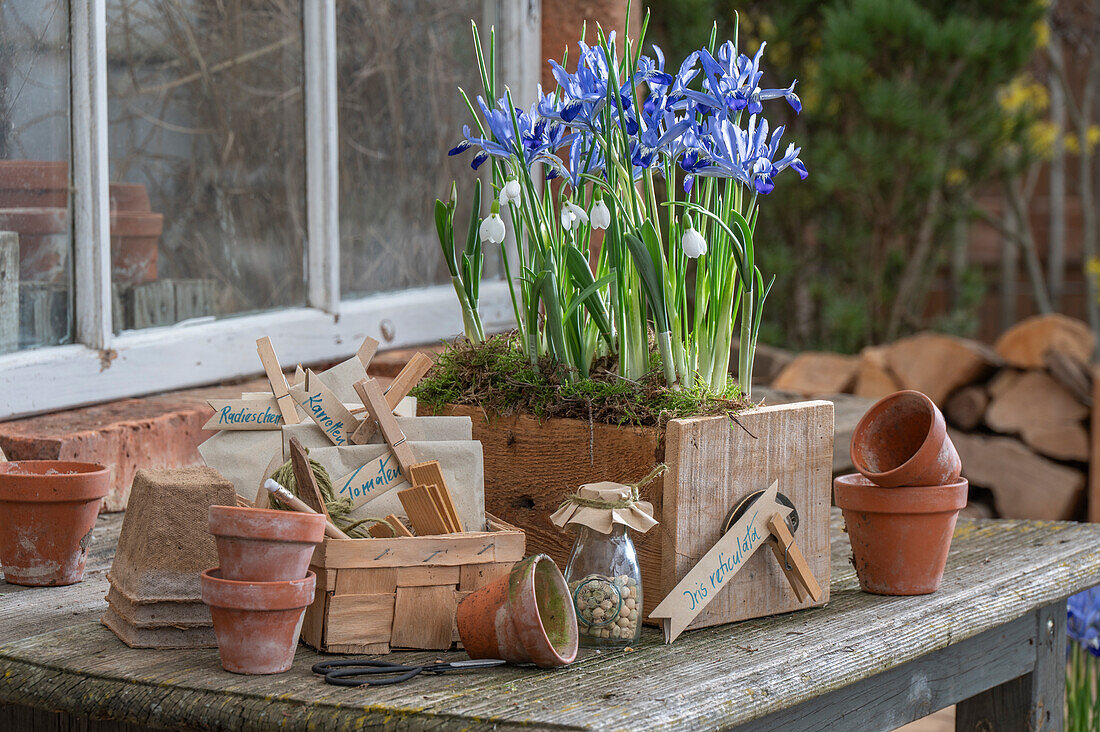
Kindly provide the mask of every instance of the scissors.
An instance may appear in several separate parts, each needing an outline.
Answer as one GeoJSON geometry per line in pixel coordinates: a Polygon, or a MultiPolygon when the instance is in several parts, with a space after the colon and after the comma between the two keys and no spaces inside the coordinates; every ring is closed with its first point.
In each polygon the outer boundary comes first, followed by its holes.
{"type": "Polygon", "coordinates": [[[341,660],[323,661],[312,666],[312,672],[324,676],[325,683],[348,687],[389,685],[404,682],[422,673],[442,674],[451,671],[492,667],[504,665],[506,661],[498,659],[477,659],[416,665],[404,665],[387,662],[362,659],[343,659],[341,660]]]}

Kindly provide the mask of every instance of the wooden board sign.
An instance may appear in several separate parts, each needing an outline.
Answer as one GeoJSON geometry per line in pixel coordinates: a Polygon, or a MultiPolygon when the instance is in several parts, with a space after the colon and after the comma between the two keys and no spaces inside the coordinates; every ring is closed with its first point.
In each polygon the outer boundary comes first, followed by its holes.
{"type": "Polygon", "coordinates": [[[746,512],[695,565],[649,615],[650,619],[661,619],[666,643],[671,643],[720,592],[771,534],[767,524],[772,515],[778,514],[785,518],[792,509],[777,502],[778,480],[774,482],[749,508],[746,512]]]}
{"type": "Polygon", "coordinates": [[[348,410],[340,400],[317,376],[312,370],[307,370],[305,384],[291,388],[290,394],[322,430],[335,446],[344,446],[349,444],[349,436],[359,427],[359,422],[348,410]]]}
{"type": "Polygon", "coordinates": [[[202,427],[206,430],[277,430],[283,425],[283,419],[276,398],[269,394],[262,398],[250,397],[238,399],[211,399],[207,402],[214,410],[214,414],[202,427]]]}
{"type": "Polygon", "coordinates": [[[351,498],[355,508],[394,489],[402,489],[410,486],[392,452],[387,451],[379,457],[369,461],[355,470],[333,482],[333,489],[337,496],[351,498]]]}

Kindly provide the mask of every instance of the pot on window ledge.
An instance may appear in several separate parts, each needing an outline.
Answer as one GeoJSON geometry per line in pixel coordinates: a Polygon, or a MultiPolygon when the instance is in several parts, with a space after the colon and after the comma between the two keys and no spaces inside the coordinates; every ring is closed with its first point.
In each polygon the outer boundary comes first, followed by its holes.
{"type": "Polygon", "coordinates": [[[63,161],[0,160],[0,208],[66,208],[68,204],[69,176],[68,163],[63,161]]]}
{"type": "Polygon", "coordinates": [[[155,280],[157,275],[158,244],[163,228],[163,214],[144,211],[119,211],[110,212],[110,226],[112,278],[115,283],[132,285],[155,280]]]}

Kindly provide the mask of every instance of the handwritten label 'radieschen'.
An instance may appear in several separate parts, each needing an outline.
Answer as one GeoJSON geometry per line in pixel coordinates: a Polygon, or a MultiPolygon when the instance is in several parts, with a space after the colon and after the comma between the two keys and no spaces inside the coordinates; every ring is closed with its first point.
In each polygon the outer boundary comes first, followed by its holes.
{"type": "Polygon", "coordinates": [[[213,399],[208,402],[214,410],[214,414],[203,427],[208,430],[276,430],[282,425],[283,420],[275,400],[271,398],[221,399],[213,399]]]}

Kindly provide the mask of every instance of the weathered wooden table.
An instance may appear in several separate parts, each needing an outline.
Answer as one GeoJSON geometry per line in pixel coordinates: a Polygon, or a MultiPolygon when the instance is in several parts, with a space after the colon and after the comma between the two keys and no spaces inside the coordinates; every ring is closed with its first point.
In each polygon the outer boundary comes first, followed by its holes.
{"type": "MultiPolygon", "coordinates": [[[[101,517],[85,583],[68,588],[22,589],[0,584],[0,730],[28,728],[110,730],[152,727],[213,729],[490,728],[504,727],[653,729],[666,727],[807,730],[888,730],[957,702],[959,729],[1061,729],[1065,664],[1065,597],[1100,582],[1100,526],[1016,521],[960,521],[943,585],[935,595],[909,598],[873,596],[859,592],[839,517],[834,515],[832,599],[828,607],[687,633],[671,646],[662,645],[656,632],[648,629],[635,650],[586,654],[571,667],[553,671],[507,668],[417,678],[401,685],[361,690],[326,686],[308,670],[321,656],[301,646],[292,672],[272,677],[242,677],[221,671],[216,651],[154,651],[129,649],[96,622],[104,607],[105,577],[121,519],[101,517]]],[[[407,653],[388,658],[429,660],[440,654],[407,653]]]]}

